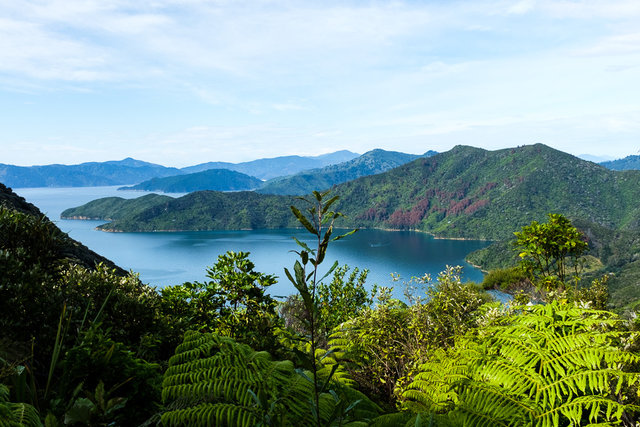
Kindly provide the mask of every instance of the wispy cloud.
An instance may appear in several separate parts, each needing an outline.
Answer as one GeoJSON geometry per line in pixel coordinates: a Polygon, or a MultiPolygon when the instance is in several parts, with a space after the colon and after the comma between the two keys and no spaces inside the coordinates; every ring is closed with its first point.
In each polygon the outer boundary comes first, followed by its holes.
{"type": "MultiPolygon", "coordinates": [[[[52,124],[36,128],[0,117],[7,144],[56,134],[79,147],[91,131],[104,145],[124,151],[134,146],[141,154],[188,160],[195,155],[245,158],[298,150],[307,142],[315,150],[333,147],[365,151],[376,144],[415,143],[420,138],[450,142],[482,132],[507,144],[518,126],[549,136],[555,119],[566,122],[566,117],[610,117],[597,122],[600,130],[628,129],[625,113],[637,107],[640,96],[636,75],[640,65],[640,3],[636,0],[519,0],[464,0],[455,2],[295,1],[160,0],[133,2],[126,0],[0,0],[0,87],[6,102],[39,99],[43,108],[25,109],[25,114],[50,114],[52,124]],[[153,144],[159,142],[162,151],[154,154],[153,144]],[[74,127],[88,121],[81,134],[74,127]]],[[[71,150],[80,157],[83,150],[71,150]]]]}

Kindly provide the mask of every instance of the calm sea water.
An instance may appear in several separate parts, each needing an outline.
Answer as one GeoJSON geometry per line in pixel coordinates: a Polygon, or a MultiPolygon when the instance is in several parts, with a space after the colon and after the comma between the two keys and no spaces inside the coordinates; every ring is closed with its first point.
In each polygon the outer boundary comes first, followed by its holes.
{"type": "MultiPolygon", "coordinates": [[[[216,263],[217,256],[229,250],[251,252],[250,258],[255,264],[258,271],[279,276],[279,282],[271,288],[271,295],[288,295],[296,292],[284,274],[283,267],[291,268],[297,256],[289,251],[298,249],[291,236],[307,241],[307,235],[300,230],[218,231],[206,232],[112,233],[101,232],[94,229],[103,221],[60,220],[60,213],[66,208],[78,206],[100,197],[115,196],[127,198],[139,197],[145,193],[134,191],[116,191],[117,187],[84,187],[80,188],[35,188],[13,189],[20,195],[37,206],[65,232],[98,253],[110,259],[123,268],[138,272],[143,282],[160,287],[191,281],[206,280],[206,268],[216,263]]],[[[370,270],[367,283],[388,286],[392,286],[391,273],[397,273],[404,279],[429,273],[434,277],[448,265],[464,265],[464,280],[482,281],[482,273],[464,261],[466,254],[489,245],[486,241],[441,240],[422,233],[398,231],[361,230],[348,238],[335,242],[330,246],[325,263],[328,268],[336,259],[342,264],[370,270]]],[[[395,295],[402,296],[402,287],[396,283],[395,295]]]]}

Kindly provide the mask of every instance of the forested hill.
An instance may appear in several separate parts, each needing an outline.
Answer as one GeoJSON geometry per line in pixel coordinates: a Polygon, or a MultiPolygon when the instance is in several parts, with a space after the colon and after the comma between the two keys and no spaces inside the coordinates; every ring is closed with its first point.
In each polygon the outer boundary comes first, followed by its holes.
{"type": "MultiPolygon", "coordinates": [[[[337,186],[333,192],[341,197],[338,208],[349,216],[341,224],[347,226],[421,230],[443,237],[503,240],[511,237],[514,231],[534,220],[544,220],[549,212],[561,213],[573,219],[580,219],[615,229],[636,228],[640,226],[640,171],[616,172],[537,143],[529,146],[493,151],[458,145],[452,150],[427,158],[421,158],[381,174],[363,177],[337,186]]],[[[237,224],[245,224],[240,228],[275,228],[290,225],[288,208],[292,198],[246,193],[194,193],[172,201],[160,208],[156,205],[137,215],[123,215],[104,228],[126,231],[165,230],[201,230],[219,228],[231,228],[237,224]]],[[[67,216],[82,216],[83,207],[63,214],[67,216]]]]}
{"type": "Polygon", "coordinates": [[[236,171],[224,169],[212,169],[199,172],[161,178],[155,178],[130,187],[123,187],[119,189],[171,192],[178,193],[199,191],[204,190],[227,191],[231,191],[252,190],[257,188],[264,182],[259,179],[236,171]]]}
{"type": "Polygon", "coordinates": [[[289,210],[289,205],[298,202],[289,196],[263,195],[252,192],[234,192],[226,193],[211,191],[199,191],[174,199],[170,197],[152,194],[135,199],[109,198],[98,199],[80,207],[65,210],[62,214],[62,218],[76,218],[80,217],[99,218],[113,221],[98,227],[106,231],[167,231],[233,229],[255,229],[296,227],[296,222],[289,210]]]}
{"type": "Polygon", "coordinates": [[[428,158],[420,159],[382,174],[363,178],[341,185],[337,193],[341,195],[343,208],[359,226],[420,229],[445,237],[500,239],[510,237],[512,232],[534,220],[544,220],[548,212],[561,213],[571,218],[589,221],[611,228],[636,228],[640,226],[640,171],[616,172],[541,144],[491,151],[465,146],[458,146],[447,152],[428,158]]]}
{"type": "MultiPolygon", "coordinates": [[[[257,191],[268,194],[277,194],[300,195],[309,194],[315,190],[321,190],[330,188],[334,185],[342,183],[365,176],[381,173],[407,163],[421,156],[417,155],[379,149],[374,149],[352,160],[318,169],[301,172],[291,176],[275,178],[264,183],[257,191]]],[[[429,150],[424,156],[430,156],[437,153],[429,150]]]]}
{"type": "Polygon", "coordinates": [[[41,212],[38,208],[15,193],[11,189],[0,183],[0,214],[3,218],[2,224],[6,227],[0,227],[0,238],[6,246],[25,249],[24,258],[42,258],[38,261],[44,264],[52,259],[59,260],[66,260],[84,267],[92,269],[99,263],[115,270],[116,274],[124,276],[128,274],[125,270],[117,266],[113,262],[89,249],[63,232],[41,212]]]}

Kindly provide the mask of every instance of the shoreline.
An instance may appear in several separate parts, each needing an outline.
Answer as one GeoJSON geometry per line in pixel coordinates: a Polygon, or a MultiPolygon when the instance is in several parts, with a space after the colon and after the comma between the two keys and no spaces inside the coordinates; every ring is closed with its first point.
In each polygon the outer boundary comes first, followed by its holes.
{"type": "MultiPolygon", "coordinates": [[[[457,237],[453,237],[439,236],[427,231],[416,229],[402,229],[382,227],[355,227],[355,228],[365,230],[377,230],[393,232],[414,232],[428,235],[437,240],[473,241],[492,242],[496,240],[479,238],[457,237]]],[[[265,230],[275,230],[291,228],[292,229],[302,229],[305,227],[289,227],[259,228],[221,229],[199,230],[182,229],[160,230],[155,230],[151,231],[145,230],[137,230],[129,231],[117,229],[112,229],[108,230],[96,228],[96,230],[107,232],[187,232],[210,231],[242,231],[265,230]]],[[[98,220],[112,222],[115,220],[96,217],[73,216],[71,217],[61,215],[59,219],[66,220],[98,220]]],[[[335,230],[353,230],[354,227],[334,227],[335,230]]],[[[475,264],[474,267],[478,268],[475,264]]]]}

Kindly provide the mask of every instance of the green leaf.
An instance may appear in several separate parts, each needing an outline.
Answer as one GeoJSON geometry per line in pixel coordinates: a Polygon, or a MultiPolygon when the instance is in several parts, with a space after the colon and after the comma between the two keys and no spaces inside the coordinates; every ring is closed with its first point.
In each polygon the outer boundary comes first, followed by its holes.
{"type": "Polygon", "coordinates": [[[314,252],[312,249],[311,250],[307,244],[301,241],[295,237],[293,237],[294,241],[306,251],[309,253],[314,253],[314,252]]]}
{"type": "Polygon", "coordinates": [[[317,230],[301,212],[294,206],[290,206],[290,208],[293,213],[301,224],[311,233],[317,236],[319,234],[317,230]]]}
{"type": "Polygon", "coordinates": [[[351,235],[357,232],[359,229],[356,228],[346,233],[333,238],[332,241],[336,241],[342,239],[351,235]]]}

